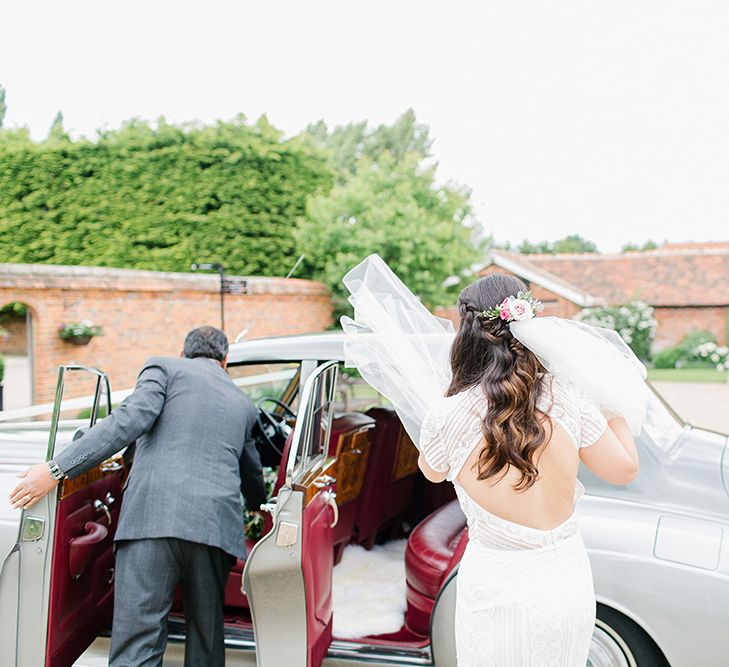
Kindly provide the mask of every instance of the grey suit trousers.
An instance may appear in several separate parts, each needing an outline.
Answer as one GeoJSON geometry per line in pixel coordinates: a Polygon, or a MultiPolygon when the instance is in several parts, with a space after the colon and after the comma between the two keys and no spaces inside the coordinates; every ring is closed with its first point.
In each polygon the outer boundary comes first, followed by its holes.
{"type": "Polygon", "coordinates": [[[224,667],[225,660],[223,610],[225,583],[235,558],[219,548],[175,538],[152,538],[117,542],[116,554],[114,612],[109,667],[161,667],[168,636],[167,621],[177,583],[182,584],[186,623],[185,667],[224,667]]]}

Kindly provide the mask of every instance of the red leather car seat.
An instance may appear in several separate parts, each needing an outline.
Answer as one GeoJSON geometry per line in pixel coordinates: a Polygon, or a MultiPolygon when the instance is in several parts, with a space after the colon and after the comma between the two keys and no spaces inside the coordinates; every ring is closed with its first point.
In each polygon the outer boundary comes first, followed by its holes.
{"type": "Polygon", "coordinates": [[[405,520],[413,495],[417,474],[417,469],[402,479],[394,480],[395,466],[399,440],[402,434],[403,426],[395,411],[391,408],[375,407],[365,413],[376,422],[370,447],[369,461],[362,495],[354,522],[357,542],[368,548],[372,547],[378,532],[388,524],[398,520],[405,520]]]}
{"type": "Polygon", "coordinates": [[[441,507],[421,522],[412,532],[408,540],[405,557],[407,588],[407,601],[406,624],[411,631],[424,636],[428,635],[430,618],[437,594],[444,580],[460,560],[468,540],[465,517],[456,499],[441,507]]]}

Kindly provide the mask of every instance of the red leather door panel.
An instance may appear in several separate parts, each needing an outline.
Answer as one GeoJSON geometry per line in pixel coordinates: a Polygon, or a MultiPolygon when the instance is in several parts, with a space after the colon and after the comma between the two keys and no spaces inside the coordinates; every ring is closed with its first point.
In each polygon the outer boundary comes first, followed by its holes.
{"type": "Polygon", "coordinates": [[[57,507],[50,588],[48,637],[46,649],[46,667],[69,667],[93,641],[100,632],[111,624],[113,600],[113,575],[114,569],[113,538],[117,524],[121,502],[124,473],[123,461],[119,460],[110,465],[104,464],[73,482],[65,481],[57,507]],[[108,508],[108,516],[104,508],[94,508],[95,500],[100,500],[108,508]]]}
{"type": "MultiPolygon", "coordinates": [[[[309,641],[310,653],[315,653],[315,646],[326,640],[325,652],[331,638],[332,608],[333,531],[331,527],[333,516],[332,508],[325,499],[327,491],[317,494],[303,511],[302,532],[303,537],[302,548],[302,565],[304,574],[309,632],[309,641]]],[[[310,667],[317,667],[320,663],[310,657],[310,667]]]]}

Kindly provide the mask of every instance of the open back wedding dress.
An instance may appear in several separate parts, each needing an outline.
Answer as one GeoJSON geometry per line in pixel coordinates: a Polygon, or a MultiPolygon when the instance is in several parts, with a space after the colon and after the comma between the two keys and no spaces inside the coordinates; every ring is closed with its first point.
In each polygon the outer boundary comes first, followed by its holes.
{"type": "MultiPolygon", "coordinates": [[[[450,321],[433,316],[378,255],[371,255],[347,273],[343,280],[354,308],[354,318],[343,317],[345,366],[356,368],[368,383],[390,399],[410,437],[433,469],[445,473],[454,486],[469,526],[469,541],[457,575],[456,634],[459,667],[585,667],[595,620],[595,599],[588,557],[577,526],[576,506],[585,489],[575,478],[572,513],[564,522],[547,531],[515,523],[491,513],[474,501],[457,479],[470,455],[482,444],[482,422],[488,403],[478,385],[451,397],[444,397],[451,380],[449,354],[455,332],[450,321]]],[[[622,416],[635,436],[644,422],[652,420],[644,367],[616,332],[556,317],[539,317],[509,324],[512,335],[535,354],[549,374],[545,392],[539,399],[539,408],[566,432],[577,450],[597,442],[607,426],[604,414],[622,416]]]]}
{"type": "MultiPolygon", "coordinates": [[[[422,425],[419,447],[432,469],[445,473],[454,486],[468,523],[469,541],[457,574],[456,637],[459,667],[582,667],[586,664],[595,618],[595,599],[588,557],[578,530],[575,512],[565,521],[549,531],[520,525],[492,514],[475,502],[456,479],[471,452],[482,443],[481,425],[487,405],[480,387],[476,386],[453,396],[441,399],[426,415],[422,425]]],[[[569,382],[552,377],[538,406],[568,433],[577,448],[591,445],[601,436],[608,424],[591,399],[569,382]]],[[[576,479],[573,500],[575,507],[585,489],[576,479]]]]}

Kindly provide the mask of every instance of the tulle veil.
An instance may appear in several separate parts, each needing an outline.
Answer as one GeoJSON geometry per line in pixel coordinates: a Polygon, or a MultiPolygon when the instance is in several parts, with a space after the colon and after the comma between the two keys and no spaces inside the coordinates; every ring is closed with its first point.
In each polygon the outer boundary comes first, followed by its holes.
{"type": "MultiPolygon", "coordinates": [[[[350,293],[349,300],[354,308],[354,318],[343,316],[340,323],[345,334],[344,347],[345,366],[357,369],[366,381],[391,401],[412,441],[418,443],[422,421],[430,406],[443,397],[451,379],[449,356],[455,330],[450,321],[433,315],[404,284],[378,254],[372,254],[348,272],[342,280],[350,293]]],[[[616,332],[567,319],[542,316],[510,324],[512,334],[537,356],[548,371],[567,378],[586,392],[607,416],[619,415],[625,418],[632,432],[637,435],[645,419],[650,393],[645,381],[646,369],[616,332]]]]}

